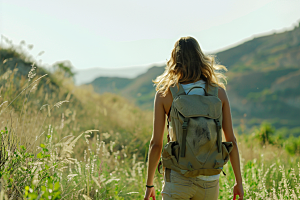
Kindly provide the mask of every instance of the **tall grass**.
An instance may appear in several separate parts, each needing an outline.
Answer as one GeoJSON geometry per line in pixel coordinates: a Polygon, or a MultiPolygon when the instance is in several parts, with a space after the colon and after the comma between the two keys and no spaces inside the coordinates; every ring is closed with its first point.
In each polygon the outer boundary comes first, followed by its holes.
{"type": "MultiPolygon", "coordinates": [[[[17,70],[11,70],[1,75],[0,80],[0,131],[1,146],[0,151],[0,200],[7,199],[142,199],[145,191],[147,156],[147,152],[152,129],[152,113],[140,110],[121,97],[111,94],[97,95],[90,86],[80,87],[75,87],[70,78],[66,78],[62,73],[49,74],[56,79],[57,87],[48,79],[41,74],[33,75],[36,69],[30,66],[26,72],[30,72],[30,81],[19,74],[17,70]]],[[[239,146],[241,154],[241,164],[245,195],[245,199],[300,199],[300,161],[298,155],[290,156],[283,148],[266,144],[262,147],[252,134],[238,136],[239,146]]],[[[223,168],[227,175],[220,178],[220,190],[219,199],[232,199],[232,188],[234,184],[234,176],[230,163],[223,168]]],[[[162,176],[156,173],[154,182],[158,199],[161,199],[162,176]]]]}

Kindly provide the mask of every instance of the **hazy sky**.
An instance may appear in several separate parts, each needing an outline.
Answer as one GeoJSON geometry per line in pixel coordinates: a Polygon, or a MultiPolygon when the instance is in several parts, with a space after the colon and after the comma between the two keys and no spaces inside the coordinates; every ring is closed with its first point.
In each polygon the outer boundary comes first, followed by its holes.
{"type": "Polygon", "coordinates": [[[300,21],[300,0],[212,0],[208,1],[196,0],[187,0],[183,1],[173,0],[106,0],[21,0],[0,0],[0,34],[12,40],[14,44],[19,44],[23,40],[28,44],[34,44],[31,54],[36,55],[41,51],[46,51],[40,58],[44,64],[50,65],[57,61],[70,60],[74,67],[81,69],[96,67],[108,68],[146,65],[154,63],[163,63],[170,57],[170,53],[176,40],[182,36],[194,36],[199,42],[202,49],[206,52],[215,52],[233,45],[240,41],[249,39],[262,33],[277,31],[285,28],[290,29],[300,21]]]}

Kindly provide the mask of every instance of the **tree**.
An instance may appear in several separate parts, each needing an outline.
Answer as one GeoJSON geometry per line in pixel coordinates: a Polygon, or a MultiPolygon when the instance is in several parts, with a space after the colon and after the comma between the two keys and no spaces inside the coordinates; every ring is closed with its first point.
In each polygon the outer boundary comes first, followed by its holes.
{"type": "Polygon", "coordinates": [[[65,77],[69,77],[73,78],[76,73],[73,70],[74,67],[72,66],[71,62],[67,60],[68,61],[62,61],[56,62],[53,66],[54,70],[59,72],[63,73],[65,77]]]}

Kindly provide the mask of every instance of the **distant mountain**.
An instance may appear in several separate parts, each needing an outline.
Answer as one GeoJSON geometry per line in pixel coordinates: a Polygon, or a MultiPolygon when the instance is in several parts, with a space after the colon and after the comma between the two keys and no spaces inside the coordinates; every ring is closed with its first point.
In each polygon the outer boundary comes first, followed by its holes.
{"type": "MultiPolygon", "coordinates": [[[[259,37],[227,50],[217,53],[217,60],[222,64],[226,66],[229,70],[226,74],[228,78],[227,92],[230,99],[235,126],[246,122],[250,125],[258,124],[263,120],[268,120],[278,127],[287,125],[291,127],[300,126],[300,119],[299,115],[300,111],[300,28],[296,27],[295,29],[287,32],[259,37]]],[[[135,78],[129,79],[100,77],[91,82],[96,91],[101,93],[106,92],[111,92],[120,94],[130,99],[143,108],[152,109],[155,90],[152,81],[159,75],[163,73],[165,67],[152,67],[145,73],[135,78]]]]}
{"type": "Polygon", "coordinates": [[[95,68],[80,70],[75,70],[76,74],[75,75],[75,81],[76,85],[79,85],[88,83],[98,77],[113,77],[130,78],[134,78],[141,74],[146,72],[148,68],[151,68],[148,66],[140,66],[139,67],[135,67],[115,68],[95,68]]]}
{"type": "Polygon", "coordinates": [[[151,109],[153,106],[153,99],[155,92],[152,81],[154,79],[160,74],[164,71],[164,67],[159,67],[155,66],[151,68],[146,72],[140,75],[135,78],[131,79],[127,78],[111,77],[99,77],[90,83],[93,85],[95,91],[101,94],[107,92],[116,93],[121,95],[129,99],[134,101],[136,104],[145,109],[151,109]]]}

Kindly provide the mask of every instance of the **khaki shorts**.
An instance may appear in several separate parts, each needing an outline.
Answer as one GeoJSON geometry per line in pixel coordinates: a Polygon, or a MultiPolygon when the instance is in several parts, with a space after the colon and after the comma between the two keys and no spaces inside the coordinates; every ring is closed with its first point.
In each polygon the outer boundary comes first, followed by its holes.
{"type": "Polygon", "coordinates": [[[172,170],[171,169],[170,178],[170,182],[166,182],[166,175],[164,175],[164,181],[162,189],[162,194],[163,200],[171,200],[175,199],[188,200],[216,200],[218,199],[219,189],[219,179],[212,181],[206,181],[201,179],[197,177],[190,177],[188,178],[172,170]]]}

